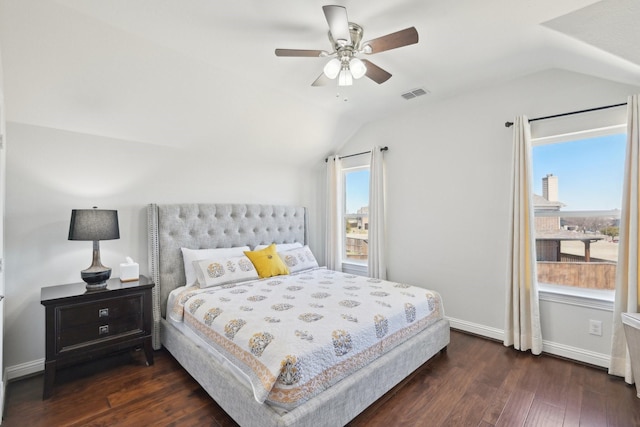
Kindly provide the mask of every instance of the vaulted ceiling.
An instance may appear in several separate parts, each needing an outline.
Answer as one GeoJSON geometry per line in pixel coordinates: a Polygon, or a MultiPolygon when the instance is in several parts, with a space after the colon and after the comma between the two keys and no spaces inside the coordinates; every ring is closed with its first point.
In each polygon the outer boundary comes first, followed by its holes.
{"type": "Polygon", "coordinates": [[[636,0],[550,0],[528,1],[498,0],[377,0],[336,2],[347,7],[349,20],[364,26],[364,41],[415,25],[420,43],[367,57],[394,76],[381,85],[365,78],[355,81],[352,87],[312,87],[328,58],[276,58],[274,48],[331,50],[320,0],[250,0],[226,2],[199,0],[0,0],[0,46],[3,64],[7,120],[146,143],[185,147],[210,147],[219,144],[242,144],[248,149],[260,147],[284,151],[303,162],[316,159],[341,146],[362,124],[393,114],[546,69],[559,68],[640,86],[640,3],[636,0]],[[401,94],[421,87],[430,93],[407,101],[401,94]]]}

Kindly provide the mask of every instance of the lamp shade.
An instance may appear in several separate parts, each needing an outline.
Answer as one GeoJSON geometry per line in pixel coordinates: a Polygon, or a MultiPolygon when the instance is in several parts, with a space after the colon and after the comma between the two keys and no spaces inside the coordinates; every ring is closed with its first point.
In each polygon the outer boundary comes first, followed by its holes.
{"type": "Polygon", "coordinates": [[[338,86],[351,86],[353,83],[353,78],[351,73],[348,67],[344,66],[341,70],[338,76],[338,86]]]}
{"type": "Polygon", "coordinates": [[[120,239],[117,211],[115,210],[93,209],[73,209],[71,216],[68,240],[94,241],[120,239]]]}
{"type": "Polygon", "coordinates": [[[349,65],[351,73],[353,77],[353,78],[358,79],[362,77],[366,74],[367,68],[366,70],[366,66],[363,61],[358,58],[352,58],[349,65]]]}
{"type": "Polygon", "coordinates": [[[338,58],[333,58],[324,66],[323,71],[326,76],[330,79],[335,79],[338,75],[340,71],[341,67],[341,62],[338,58]]]}

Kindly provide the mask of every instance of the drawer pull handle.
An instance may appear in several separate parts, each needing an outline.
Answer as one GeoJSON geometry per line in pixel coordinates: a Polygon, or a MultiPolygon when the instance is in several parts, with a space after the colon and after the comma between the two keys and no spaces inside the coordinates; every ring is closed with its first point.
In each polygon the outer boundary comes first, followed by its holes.
{"type": "Polygon", "coordinates": [[[99,335],[109,334],[109,325],[102,325],[104,326],[99,326],[99,335]]]}
{"type": "Polygon", "coordinates": [[[99,316],[100,318],[104,317],[108,317],[109,315],[109,309],[107,308],[101,308],[103,309],[99,309],[99,316]]]}

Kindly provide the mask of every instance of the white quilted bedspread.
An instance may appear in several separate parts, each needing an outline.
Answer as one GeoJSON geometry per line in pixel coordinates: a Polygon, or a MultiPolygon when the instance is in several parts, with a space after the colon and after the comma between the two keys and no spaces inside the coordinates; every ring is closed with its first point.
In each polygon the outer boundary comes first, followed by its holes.
{"type": "Polygon", "coordinates": [[[169,314],[174,320],[183,321],[242,371],[250,380],[257,402],[267,401],[288,410],[302,403],[419,332],[444,316],[439,294],[423,288],[336,272],[321,267],[297,274],[205,289],[194,287],[184,288],[176,298],[170,299],[169,314]]]}

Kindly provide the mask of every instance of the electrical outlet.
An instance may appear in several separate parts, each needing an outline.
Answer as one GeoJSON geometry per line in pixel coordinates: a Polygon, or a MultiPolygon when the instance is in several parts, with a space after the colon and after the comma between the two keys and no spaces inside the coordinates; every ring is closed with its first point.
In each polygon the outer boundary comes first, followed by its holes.
{"type": "Polygon", "coordinates": [[[598,336],[602,336],[602,321],[594,320],[589,320],[589,334],[598,336]]]}

